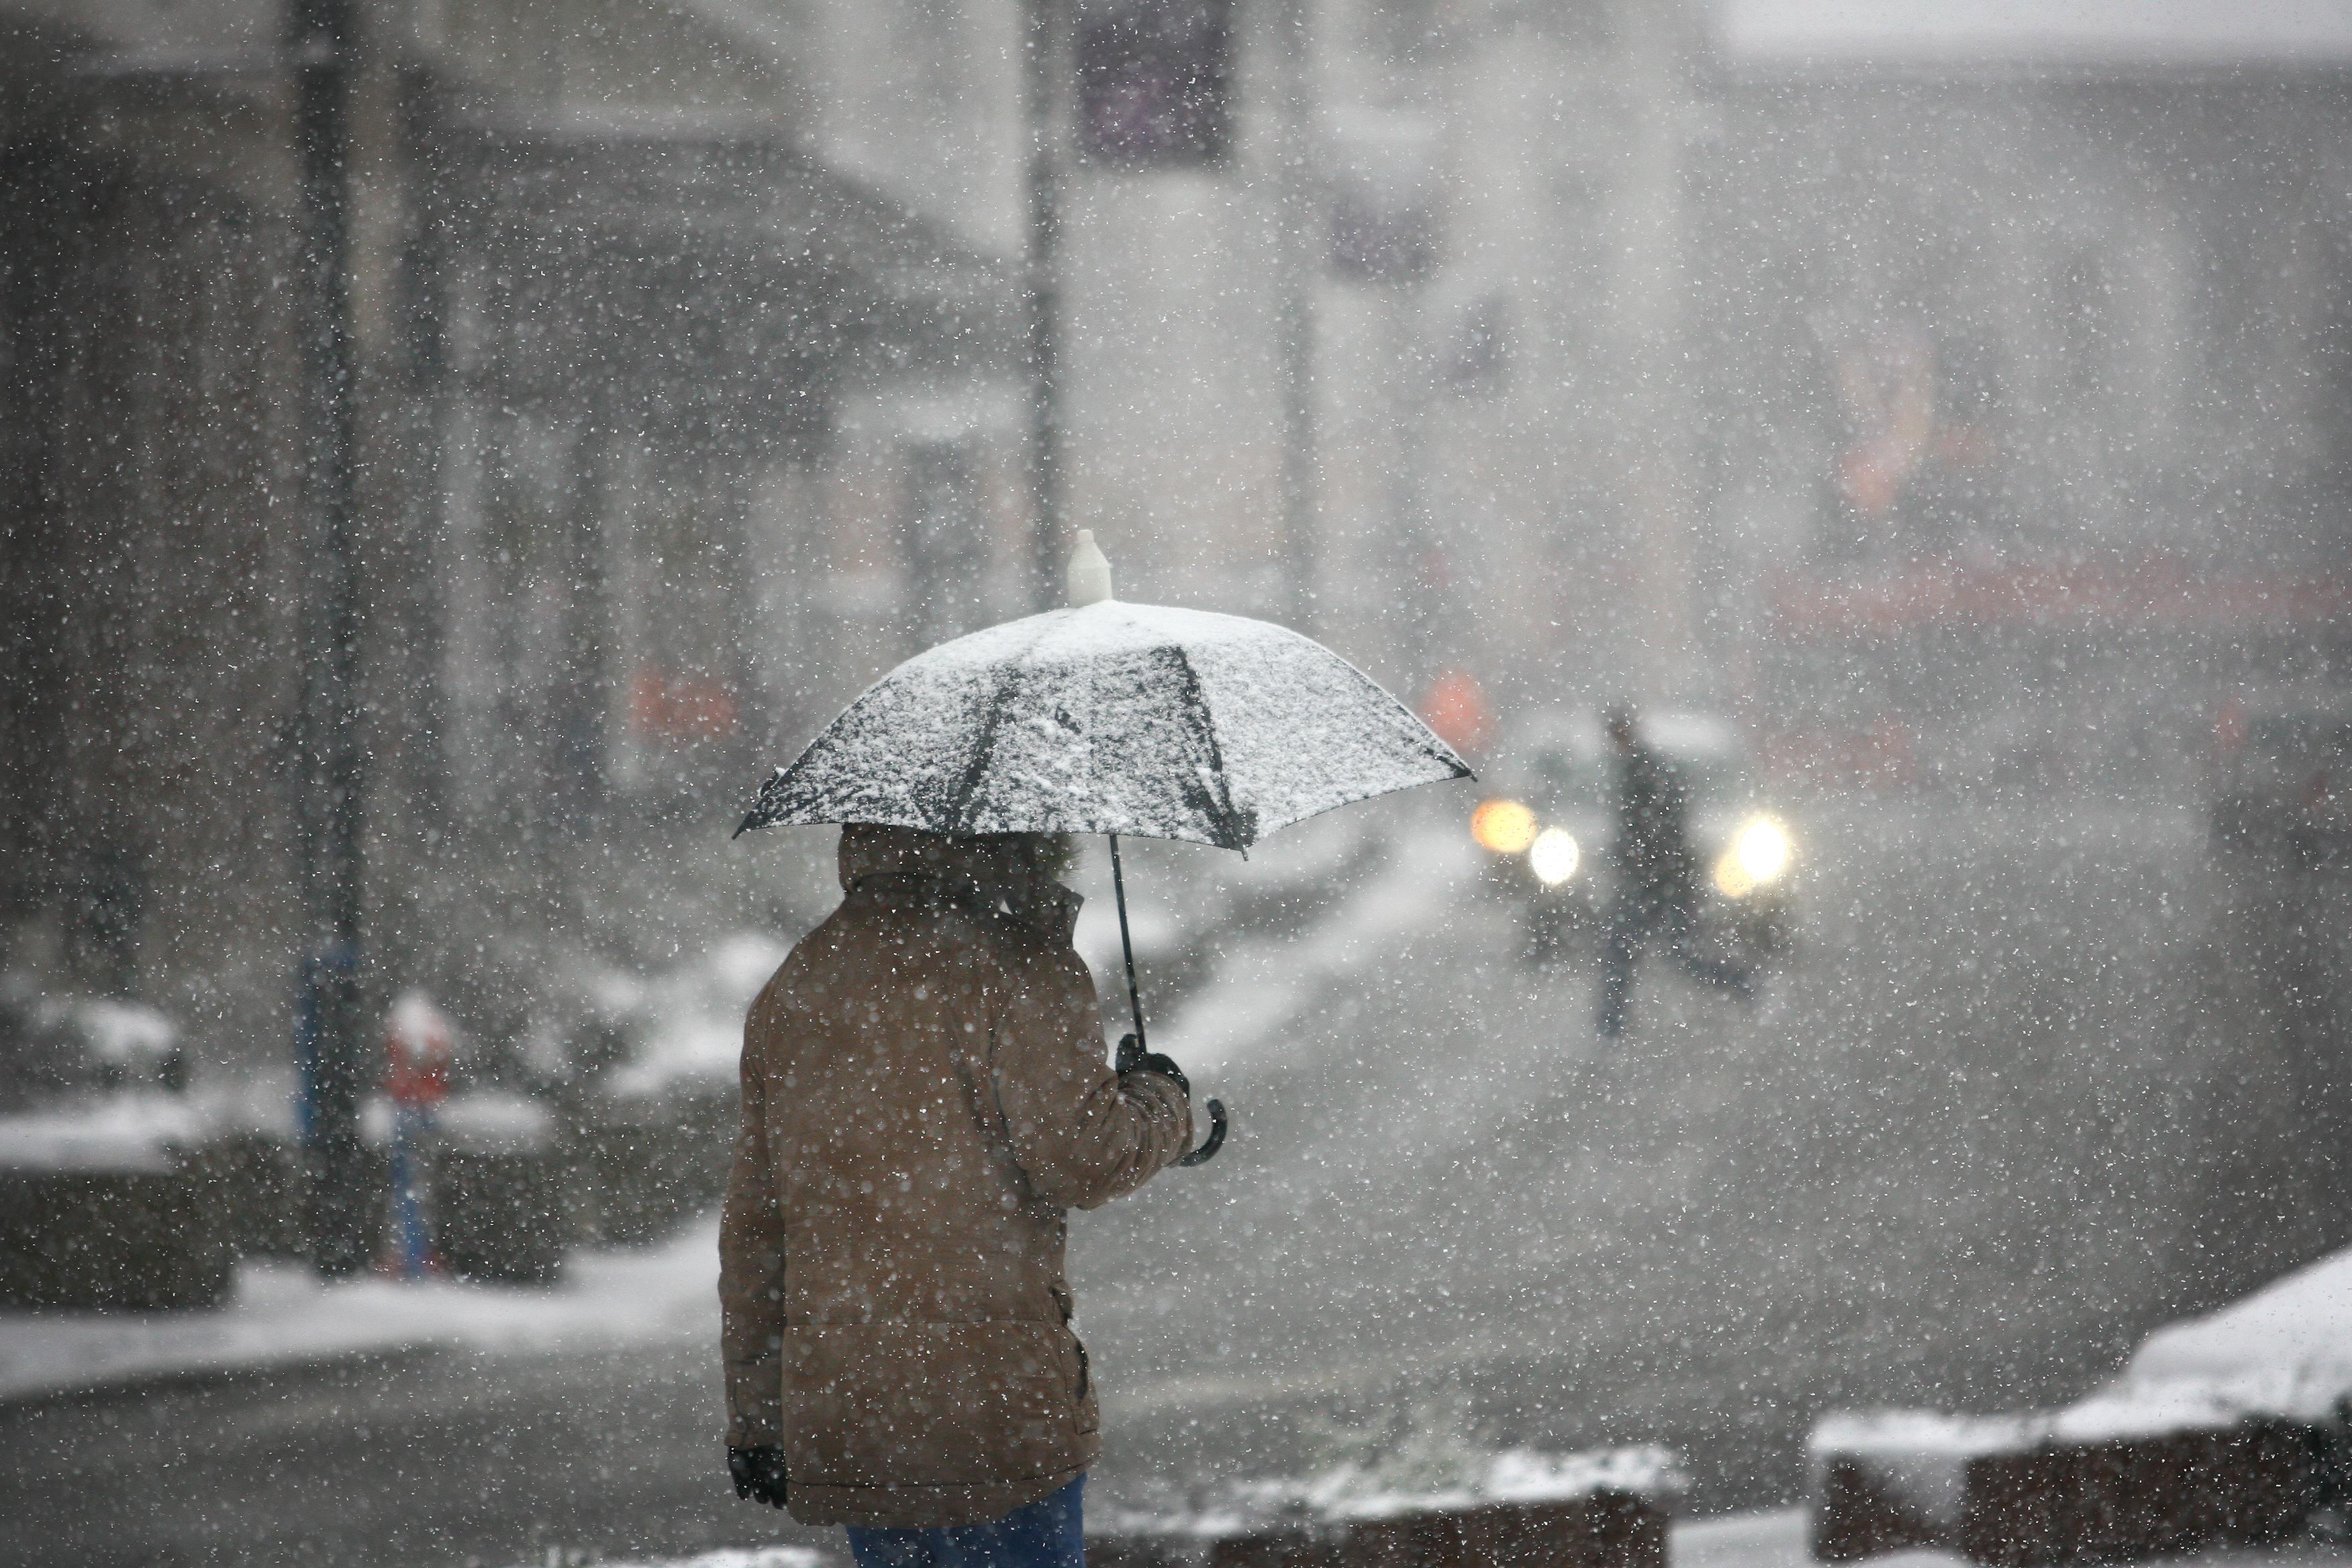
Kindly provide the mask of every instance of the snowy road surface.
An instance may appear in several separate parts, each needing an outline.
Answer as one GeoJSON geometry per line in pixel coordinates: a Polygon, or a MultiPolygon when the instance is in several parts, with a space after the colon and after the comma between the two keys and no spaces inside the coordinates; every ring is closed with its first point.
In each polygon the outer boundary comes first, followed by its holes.
{"type": "MultiPolygon", "coordinates": [[[[1670,1532],[1669,1568],[1817,1568],[1806,1544],[1807,1519],[1803,1510],[1790,1509],[1723,1516],[1678,1523],[1670,1532]]],[[[2275,1549],[2219,1551],[2158,1562],[2199,1568],[2340,1568],[2352,1562],[2352,1551],[2329,1543],[2300,1542],[2275,1549]]],[[[766,1550],[727,1550],[660,1563],[607,1563],[600,1568],[817,1568],[822,1560],[804,1549],[777,1548],[766,1550]]],[[[1969,1568],[1969,1560],[1952,1552],[1920,1550],[1892,1553],[1870,1560],[1874,1568],[1969,1568]]]]}
{"type": "MultiPolygon", "coordinates": [[[[2268,970],[2298,931],[2344,924],[2230,905],[2214,892],[2194,817],[2116,813],[2055,830],[2034,820],[1871,807],[1808,822],[1807,948],[1754,1013],[1648,968],[1625,1040],[1596,1059],[1585,972],[1522,970],[1511,916],[1464,874],[1453,818],[1383,805],[1397,842],[1330,894],[1324,919],[1230,946],[1209,989],[1160,1035],[1237,1113],[1228,1152],[1076,1225],[1081,1322],[1105,1375],[1108,1449],[1096,1496],[1143,1500],[1195,1478],[1301,1472],[1365,1422],[1451,1422],[1482,1440],[1566,1450],[1657,1437],[1685,1453],[1697,1511],[1782,1503],[1797,1495],[1803,1430],[1822,1407],[1907,1404],[1985,1408],[2063,1403],[2105,1376],[2150,1326],[2233,1296],[2311,1247],[2277,1195],[2310,1129],[2280,1110],[2307,1103],[2268,970]]],[[[0,1410],[0,1563],[407,1564],[544,1561],[551,1547],[651,1559],[773,1541],[817,1542],[727,1496],[719,1458],[716,1363],[708,1331],[681,1321],[675,1334],[612,1349],[466,1351],[0,1410]]],[[[2297,972],[2334,984],[2336,957],[2297,972]]]]}

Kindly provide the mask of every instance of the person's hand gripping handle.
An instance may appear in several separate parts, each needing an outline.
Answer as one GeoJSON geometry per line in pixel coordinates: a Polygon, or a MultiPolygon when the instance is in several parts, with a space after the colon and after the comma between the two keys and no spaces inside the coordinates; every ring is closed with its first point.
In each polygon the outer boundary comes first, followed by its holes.
{"type": "MultiPolygon", "coordinates": [[[[1116,1060],[1117,1070],[1123,1076],[1131,1071],[1151,1071],[1171,1079],[1189,1098],[1190,1081],[1175,1062],[1162,1053],[1148,1051],[1138,1035],[1129,1033],[1119,1040],[1116,1060]]],[[[1212,1098],[1204,1103],[1211,1121],[1211,1132],[1199,1147],[1178,1158],[1175,1163],[1185,1166],[1199,1165],[1215,1155],[1224,1142],[1228,1126],[1226,1112],[1220,1100],[1212,1098]]]]}

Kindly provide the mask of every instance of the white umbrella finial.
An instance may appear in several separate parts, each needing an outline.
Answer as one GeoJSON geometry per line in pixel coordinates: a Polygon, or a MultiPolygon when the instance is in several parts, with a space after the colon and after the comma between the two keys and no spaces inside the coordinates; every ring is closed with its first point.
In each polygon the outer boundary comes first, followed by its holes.
{"type": "Polygon", "coordinates": [[[1067,600],[1070,607],[1079,607],[1114,598],[1109,562],[1096,543],[1092,530],[1082,529],[1076,531],[1075,544],[1067,567],[1067,600]]]}

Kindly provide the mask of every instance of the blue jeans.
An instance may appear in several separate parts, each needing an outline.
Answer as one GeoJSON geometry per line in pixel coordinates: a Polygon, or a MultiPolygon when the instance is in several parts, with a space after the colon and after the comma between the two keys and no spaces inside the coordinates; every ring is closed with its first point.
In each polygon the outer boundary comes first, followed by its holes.
{"type": "Polygon", "coordinates": [[[845,1527],[857,1568],[1084,1568],[1082,1496],[1086,1478],[1082,1475],[1054,1493],[1023,1507],[995,1521],[976,1525],[933,1529],[845,1527]]]}

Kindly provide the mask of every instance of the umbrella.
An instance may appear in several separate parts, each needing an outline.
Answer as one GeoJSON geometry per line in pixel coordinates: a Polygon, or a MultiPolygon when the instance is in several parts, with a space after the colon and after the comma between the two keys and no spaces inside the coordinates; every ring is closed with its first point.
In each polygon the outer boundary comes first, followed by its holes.
{"type": "MultiPolygon", "coordinates": [[[[793,762],[767,779],[737,832],[785,824],[875,823],[958,835],[1033,832],[1108,834],[1137,1046],[1146,1037],[1128,928],[1118,836],[1179,839],[1243,851],[1266,835],[1324,810],[1414,785],[1471,776],[1463,760],[1394,698],[1318,642],[1265,620],[1108,598],[1108,567],[1098,566],[1096,602],[1028,616],[944,643],[903,663],[856,700],[793,762]]],[[[1223,1107],[1211,1100],[1212,1135],[1186,1162],[1205,1160],[1223,1139],[1223,1107]]],[[[1076,592],[1093,540],[1082,531],[1071,576],[1076,592]]]]}

